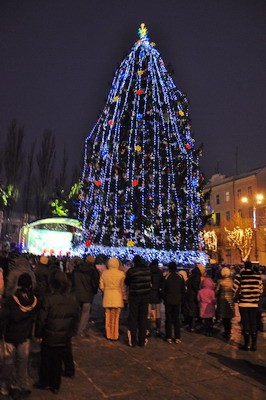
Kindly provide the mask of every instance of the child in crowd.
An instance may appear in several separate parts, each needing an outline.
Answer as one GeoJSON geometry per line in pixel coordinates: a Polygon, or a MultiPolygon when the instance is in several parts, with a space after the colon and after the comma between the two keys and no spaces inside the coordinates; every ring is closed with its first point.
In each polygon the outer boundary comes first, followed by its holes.
{"type": "Polygon", "coordinates": [[[213,328],[213,319],[215,315],[215,309],[216,299],[214,290],[215,286],[212,280],[206,277],[202,281],[201,285],[201,289],[198,291],[197,298],[199,305],[199,310],[200,316],[203,320],[205,328],[205,336],[212,336],[213,328]]]}

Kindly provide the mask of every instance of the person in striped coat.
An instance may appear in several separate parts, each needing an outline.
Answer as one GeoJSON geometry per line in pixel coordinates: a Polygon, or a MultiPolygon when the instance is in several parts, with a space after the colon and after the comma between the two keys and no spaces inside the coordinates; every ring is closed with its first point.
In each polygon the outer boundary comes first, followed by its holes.
{"type": "Polygon", "coordinates": [[[253,270],[252,262],[246,260],[245,266],[235,277],[233,286],[233,290],[236,295],[238,292],[238,302],[241,318],[242,330],[244,338],[244,344],[239,346],[239,349],[248,351],[246,350],[256,351],[257,347],[257,315],[259,302],[263,292],[263,287],[261,275],[253,270]],[[250,335],[251,337],[251,348],[250,345],[250,335]]]}

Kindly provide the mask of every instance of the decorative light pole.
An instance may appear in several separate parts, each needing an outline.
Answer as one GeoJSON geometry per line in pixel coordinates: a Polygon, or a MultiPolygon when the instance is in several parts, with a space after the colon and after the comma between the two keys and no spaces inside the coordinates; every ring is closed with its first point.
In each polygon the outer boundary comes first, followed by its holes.
{"type": "MultiPolygon", "coordinates": [[[[255,261],[258,261],[258,252],[257,233],[257,205],[261,204],[263,199],[263,195],[261,194],[257,194],[253,200],[252,203],[253,210],[252,211],[253,228],[254,232],[254,249],[255,261]]],[[[242,197],[241,200],[244,203],[248,204],[250,201],[251,200],[247,197],[242,197]]]]}

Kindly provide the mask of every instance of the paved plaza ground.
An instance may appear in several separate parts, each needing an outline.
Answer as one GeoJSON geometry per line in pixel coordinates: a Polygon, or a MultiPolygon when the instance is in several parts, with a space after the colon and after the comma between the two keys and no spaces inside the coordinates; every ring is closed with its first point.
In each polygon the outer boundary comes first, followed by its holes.
{"type": "MultiPolygon", "coordinates": [[[[97,400],[106,399],[129,400],[173,399],[182,400],[221,400],[229,400],[236,399],[245,400],[266,399],[266,333],[259,332],[258,351],[254,352],[246,352],[238,350],[237,345],[242,340],[237,316],[234,321],[232,338],[229,343],[223,341],[221,326],[215,326],[214,337],[207,337],[200,333],[191,333],[182,328],[182,344],[169,344],[160,339],[152,337],[145,348],[130,348],[127,344],[126,314],[122,315],[121,333],[119,341],[114,342],[104,339],[104,315],[100,304],[102,299],[99,293],[93,305],[92,320],[90,324],[90,337],[85,339],[73,338],[73,349],[76,368],[76,375],[74,379],[63,377],[59,394],[55,395],[48,391],[33,389],[29,399],[34,400],[48,400],[56,398],[60,400],[97,400]]],[[[37,369],[39,361],[39,353],[35,343],[31,356],[30,371],[33,380],[37,380],[37,369]]]]}

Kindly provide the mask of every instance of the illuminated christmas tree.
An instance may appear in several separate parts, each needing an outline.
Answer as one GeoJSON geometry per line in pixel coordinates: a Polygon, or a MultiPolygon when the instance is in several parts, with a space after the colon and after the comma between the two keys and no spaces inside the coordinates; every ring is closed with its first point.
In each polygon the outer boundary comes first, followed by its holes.
{"type": "Polygon", "coordinates": [[[204,261],[205,254],[199,251],[201,247],[200,229],[202,224],[202,201],[201,188],[203,179],[199,169],[200,149],[195,149],[194,139],[192,138],[187,98],[175,85],[154,43],[149,40],[146,26],[142,23],[139,32],[139,39],[116,71],[105,107],[99,119],[86,139],[84,167],[82,179],[82,192],[80,198],[79,218],[83,221],[84,235],[84,247],[92,254],[100,253],[131,259],[136,253],[148,259],[158,258],[163,261],[175,260],[185,262],[204,261]]]}

